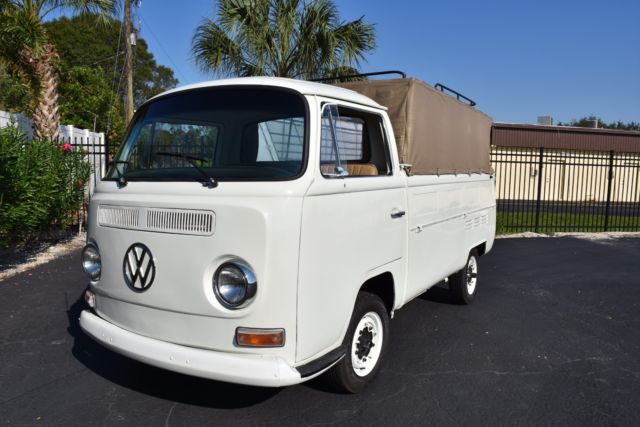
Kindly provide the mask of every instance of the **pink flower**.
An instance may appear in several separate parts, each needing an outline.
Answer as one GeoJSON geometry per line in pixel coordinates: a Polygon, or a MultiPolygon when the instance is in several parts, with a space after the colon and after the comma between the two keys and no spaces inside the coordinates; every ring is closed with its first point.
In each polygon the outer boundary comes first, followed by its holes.
{"type": "Polygon", "coordinates": [[[72,151],[73,148],[71,144],[67,143],[66,143],[61,146],[61,150],[64,152],[68,152],[72,151]]]}

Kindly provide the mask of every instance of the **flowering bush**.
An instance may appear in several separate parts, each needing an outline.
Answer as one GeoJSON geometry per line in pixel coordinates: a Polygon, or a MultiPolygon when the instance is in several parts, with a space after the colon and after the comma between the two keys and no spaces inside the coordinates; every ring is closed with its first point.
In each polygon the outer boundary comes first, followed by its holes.
{"type": "Polygon", "coordinates": [[[63,228],[71,224],[84,199],[84,183],[89,179],[90,167],[82,152],[73,151],[70,144],[60,145],[46,141],[35,141],[27,142],[25,135],[15,128],[8,127],[0,130],[0,247],[13,243],[37,238],[40,233],[56,228],[63,228]]]}

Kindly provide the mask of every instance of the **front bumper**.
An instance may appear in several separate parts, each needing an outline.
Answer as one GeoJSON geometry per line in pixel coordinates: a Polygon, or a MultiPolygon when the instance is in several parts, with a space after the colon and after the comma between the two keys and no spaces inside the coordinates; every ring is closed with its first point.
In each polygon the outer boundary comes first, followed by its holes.
{"type": "Polygon", "coordinates": [[[133,333],[116,326],[85,310],[80,315],[80,327],[90,336],[105,346],[119,353],[144,363],[184,374],[227,382],[257,386],[278,387],[296,384],[308,379],[304,378],[281,357],[265,355],[232,354],[183,346],[150,338],[133,333]]]}

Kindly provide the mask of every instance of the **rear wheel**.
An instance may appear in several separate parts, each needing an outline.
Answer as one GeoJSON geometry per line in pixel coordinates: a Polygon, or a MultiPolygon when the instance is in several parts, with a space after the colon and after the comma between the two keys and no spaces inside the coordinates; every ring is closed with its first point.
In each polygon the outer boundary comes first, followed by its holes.
{"type": "Polygon", "coordinates": [[[475,250],[472,250],[469,255],[465,267],[458,272],[449,277],[449,288],[452,299],[457,303],[468,305],[474,300],[477,289],[479,258],[475,250]]]}
{"type": "Polygon", "coordinates": [[[344,392],[357,393],[364,389],[371,382],[378,372],[387,346],[389,331],[389,317],[384,304],[378,296],[365,292],[361,292],[358,297],[346,336],[343,343],[346,354],[328,373],[327,377],[336,388],[344,392]]]}

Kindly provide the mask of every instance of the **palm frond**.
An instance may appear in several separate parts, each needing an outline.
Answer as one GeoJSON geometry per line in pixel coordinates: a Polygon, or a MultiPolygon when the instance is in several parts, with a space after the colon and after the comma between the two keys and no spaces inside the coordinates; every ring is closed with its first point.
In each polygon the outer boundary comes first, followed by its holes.
{"type": "Polygon", "coordinates": [[[300,4],[300,0],[285,0],[274,3],[272,7],[269,19],[270,27],[270,40],[268,52],[272,66],[271,74],[278,76],[287,76],[289,72],[287,61],[296,42],[295,36],[296,32],[296,24],[298,20],[298,11],[300,4]]]}
{"type": "Polygon", "coordinates": [[[244,60],[240,46],[228,36],[225,30],[219,25],[211,20],[207,19],[198,27],[192,40],[192,51],[198,66],[203,72],[213,71],[220,75],[224,75],[232,73],[243,66],[244,60]]]}
{"type": "Polygon", "coordinates": [[[39,54],[48,40],[44,26],[41,20],[36,16],[22,12],[19,8],[10,7],[5,9],[4,13],[0,17],[0,55],[15,59],[20,50],[26,46],[28,46],[33,50],[35,54],[39,54]]]}
{"type": "Polygon", "coordinates": [[[115,15],[119,9],[120,5],[120,0],[43,0],[40,15],[43,18],[53,11],[60,9],[65,9],[75,14],[88,14],[95,15],[98,19],[99,22],[104,23],[106,19],[115,15]]]}
{"type": "Polygon", "coordinates": [[[0,15],[3,14],[6,9],[10,6],[11,6],[11,1],[9,0],[0,0],[0,15]]]}
{"type": "Polygon", "coordinates": [[[342,24],[334,30],[334,34],[337,44],[345,63],[356,64],[364,58],[364,54],[376,48],[375,39],[375,26],[364,23],[363,16],[357,20],[342,24]]]}
{"type": "Polygon", "coordinates": [[[219,0],[214,20],[207,20],[197,29],[192,41],[192,51],[198,66],[204,71],[212,71],[219,75],[267,75],[307,78],[321,76],[330,70],[340,67],[357,67],[368,52],[375,48],[375,27],[365,22],[363,18],[348,22],[341,22],[337,8],[332,0],[219,0]]]}

